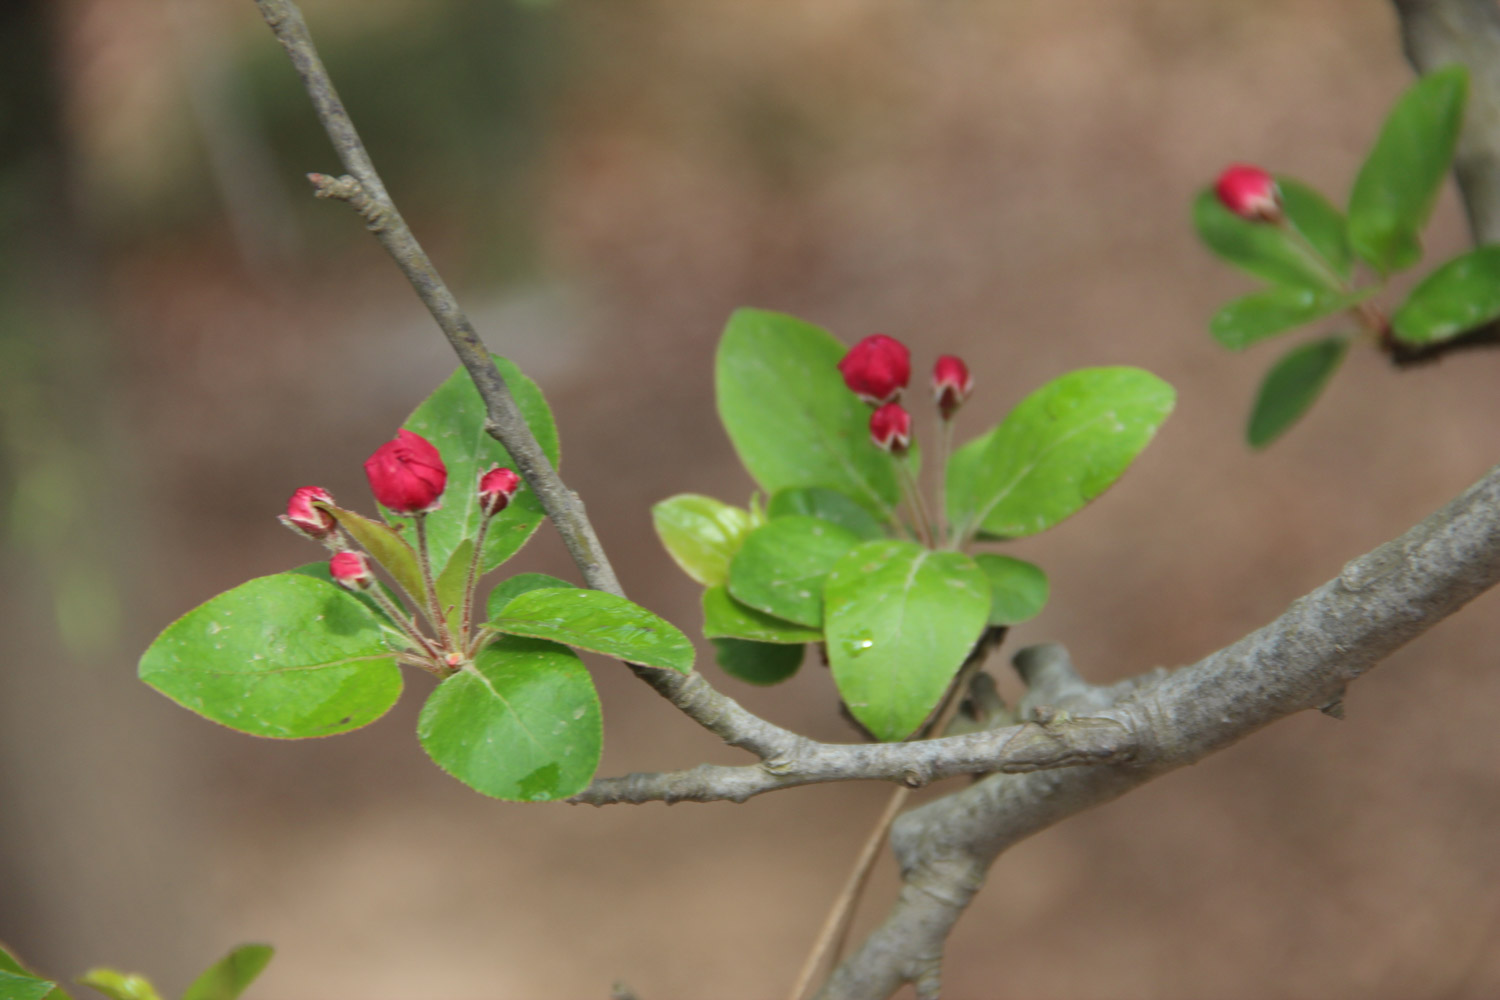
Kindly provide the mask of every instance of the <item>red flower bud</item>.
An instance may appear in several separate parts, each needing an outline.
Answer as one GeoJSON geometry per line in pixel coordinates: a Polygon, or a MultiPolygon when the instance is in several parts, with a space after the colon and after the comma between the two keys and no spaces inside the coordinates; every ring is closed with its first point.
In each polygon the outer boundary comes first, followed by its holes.
{"type": "Polygon", "coordinates": [[[972,393],[973,379],[965,363],[958,356],[944,355],[938,358],[934,366],[932,380],[935,401],[944,420],[948,420],[972,393]]]}
{"type": "Polygon", "coordinates": [[[375,581],[367,559],[362,553],[346,550],[334,554],[329,561],[330,574],[335,582],[351,590],[365,590],[375,581]]]}
{"type": "Polygon", "coordinates": [[[838,365],[847,387],[868,404],[879,405],[896,399],[907,385],[910,377],[910,356],[907,347],[896,339],[877,333],[863,339],[850,350],[838,365]]]}
{"type": "Polygon", "coordinates": [[[881,406],[872,413],[870,424],[870,430],[873,441],[881,449],[899,456],[904,454],[909,449],[911,433],[911,416],[899,403],[890,402],[881,406]]]}
{"type": "Polygon", "coordinates": [[[1272,175],[1260,168],[1251,165],[1235,164],[1225,169],[1220,175],[1214,188],[1218,200],[1234,214],[1251,221],[1274,221],[1281,216],[1281,201],[1280,192],[1272,175]]]}
{"type": "Polygon", "coordinates": [[[379,503],[398,514],[413,514],[436,510],[446,484],[447,472],[438,450],[424,438],[403,428],[395,439],[381,446],[363,464],[372,492],[379,503]]]}
{"type": "Polygon", "coordinates": [[[305,486],[295,490],[288,502],[286,513],[279,518],[287,526],[311,539],[322,539],[334,532],[338,525],[332,513],[313,505],[316,501],[332,505],[334,499],[325,489],[315,486],[305,486]]]}
{"type": "Polygon", "coordinates": [[[481,476],[479,483],[479,501],[482,511],[488,516],[496,515],[507,507],[521,485],[520,477],[511,469],[496,465],[481,476]]]}

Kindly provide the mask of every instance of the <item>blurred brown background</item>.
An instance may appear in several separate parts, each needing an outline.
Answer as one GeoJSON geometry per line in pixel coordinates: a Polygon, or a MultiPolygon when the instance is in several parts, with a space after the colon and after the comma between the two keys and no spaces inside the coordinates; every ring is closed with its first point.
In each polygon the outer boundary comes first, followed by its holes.
{"type": "MultiPolygon", "coordinates": [[[[876,330],[907,339],[921,365],[950,350],[970,360],[980,387],[960,426],[977,432],[1042,381],[1080,365],[1136,363],[1178,386],[1179,409],[1131,474],[1100,502],[1053,533],[1014,546],[1053,575],[1053,605],[1013,641],[1063,640],[1092,680],[1189,662],[1238,637],[1465,487],[1497,459],[1496,357],[1477,354],[1401,375],[1358,351],[1305,423],[1260,456],[1239,443],[1250,395],[1276,347],[1231,357],[1206,336],[1211,311],[1252,286],[1194,244],[1187,201],[1228,160],[1251,159],[1343,195],[1386,107],[1409,79],[1388,5],[1367,0],[1070,0],[562,1],[306,0],[308,19],[388,184],[492,344],[540,381],[559,416],[568,482],[582,493],[631,595],[691,629],[698,592],[655,544],[647,506],[680,490],[742,500],[751,490],[714,418],[710,366],[719,328],[736,305],[780,308],[826,325],[849,342],[876,330]]],[[[308,198],[301,173],[337,168],[293,76],[248,0],[26,0],[0,13],[0,484],[5,530],[0,568],[0,937],[54,976],[108,963],[149,973],[171,996],[234,942],[268,940],[280,953],[251,996],[397,998],[603,997],[618,977],[648,1000],[781,996],[888,789],[862,785],[791,790],[740,806],[534,807],[485,801],[427,763],[412,733],[426,678],[379,724],[334,740],[282,744],[233,734],[181,710],[134,680],[138,653],[171,618],[222,589],[317,557],[273,519],[294,486],[319,482],[350,502],[366,495],[359,463],[455,364],[418,303],[346,207],[308,198]]],[[[1500,994],[1500,627],[1489,595],[1352,688],[1344,724],[1309,714],[1027,842],[1004,858],[953,939],[945,978],[951,998],[1484,997],[1500,994]]],[[[605,773],[741,761],[612,664],[592,662],[607,714],[605,773]]],[[[755,691],[704,665],[709,677],[760,713],[821,739],[847,739],[822,670],[755,691]]],[[[1435,255],[1456,252],[1467,239],[1450,190],[1428,241],[1435,255]]],[[[576,576],[545,527],[514,566],[576,576]]],[[[861,924],[880,915],[896,881],[885,860],[861,924]]]]}

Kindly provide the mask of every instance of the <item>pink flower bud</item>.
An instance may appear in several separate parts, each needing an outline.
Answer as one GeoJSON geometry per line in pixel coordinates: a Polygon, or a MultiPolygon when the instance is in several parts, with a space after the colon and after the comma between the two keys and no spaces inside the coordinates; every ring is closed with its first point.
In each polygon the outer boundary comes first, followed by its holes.
{"type": "Polygon", "coordinates": [[[332,513],[313,505],[317,502],[333,504],[333,498],[329,492],[318,486],[305,486],[295,490],[288,502],[286,512],[280,519],[287,526],[311,539],[322,539],[333,533],[338,525],[332,513]]]}
{"type": "Polygon", "coordinates": [[[1274,221],[1281,216],[1280,192],[1272,175],[1260,168],[1251,165],[1235,164],[1226,168],[1220,175],[1214,188],[1218,200],[1234,214],[1251,221],[1274,221]]]}
{"type": "Polygon", "coordinates": [[[372,492],[379,503],[398,514],[415,514],[436,510],[446,484],[447,471],[438,451],[426,438],[402,428],[395,439],[381,446],[363,464],[372,492]]]}
{"type": "Polygon", "coordinates": [[[944,420],[949,420],[959,407],[967,400],[973,389],[972,377],[965,363],[958,356],[944,355],[938,358],[934,366],[932,380],[935,401],[944,420]]]}
{"type": "Polygon", "coordinates": [[[479,483],[479,501],[482,511],[488,516],[494,516],[506,508],[522,484],[520,478],[514,470],[496,465],[481,476],[479,483]]]}
{"type": "Polygon", "coordinates": [[[876,409],[872,414],[870,422],[870,431],[874,443],[883,450],[899,456],[904,454],[909,449],[911,433],[911,416],[899,403],[889,402],[876,409]]]}
{"type": "Polygon", "coordinates": [[[838,366],[848,388],[868,404],[878,405],[895,400],[908,383],[910,375],[910,356],[907,347],[899,341],[886,335],[876,334],[865,338],[849,350],[838,366]]]}
{"type": "Polygon", "coordinates": [[[329,562],[330,574],[335,582],[351,590],[365,590],[375,581],[367,559],[362,553],[347,550],[334,553],[329,562]]]}

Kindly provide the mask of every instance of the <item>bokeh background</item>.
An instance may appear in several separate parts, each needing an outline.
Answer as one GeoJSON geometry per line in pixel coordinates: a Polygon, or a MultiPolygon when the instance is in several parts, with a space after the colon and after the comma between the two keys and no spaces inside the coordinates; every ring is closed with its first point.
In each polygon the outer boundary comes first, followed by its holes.
{"type": "MultiPolygon", "coordinates": [[[[568,482],[583,494],[630,595],[691,629],[698,592],[655,544],[648,505],[681,490],[744,501],[751,489],[714,417],[710,366],[719,329],[740,304],[782,309],[825,325],[849,342],[876,330],[907,339],[922,366],[943,351],[965,355],[979,382],[960,429],[976,433],[1042,381],[1085,364],[1140,364],[1179,387],[1178,411],[1115,490],[1064,526],[1013,548],[1050,570],[1054,602],[1013,641],[1063,640],[1091,680],[1190,662],[1238,637],[1465,487],[1497,459],[1496,357],[1480,353],[1402,374],[1357,351],[1308,419],[1263,455],[1240,444],[1249,400],[1276,347],[1232,357],[1205,333],[1213,309],[1252,286],[1194,244],[1187,202],[1226,161],[1248,158],[1343,195],[1387,105],[1409,80],[1389,5],[1361,0],[1006,0],[820,0],[799,4],[727,0],[306,0],[307,18],[389,185],[490,343],[541,382],[559,418],[568,482]]],[[[178,708],[135,681],[137,655],[170,619],[222,589],[317,557],[273,519],[294,487],[313,482],[365,505],[360,462],[454,365],[430,320],[347,207],[309,198],[301,174],[338,169],[287,63],[247,0],[13,0],[0,12],[0,624],[0,938],[56,977],[104,963],[147,972],[171,995],[237,941],[270,941],[280,950],[252,997],[602,998],[619,978],[646,999],[782,995],[889,789],[855,784],[787,791],[740,806],[534,807],[485,801],[433,768],[412,736],[426,677],[378,724],[339,739],[285,744],[232,734],[178,708]]],[[[1031,840],[1004,857],[950,944],[947,996],[1056,998],[1487,997],[1500,993],[1500,626],[1491,594],[1403,651],[1350,691],[1344,723],[1309,713],[1031,840]]],[[[740,761],[613,664],[592,661],[607,717],[604,773],[740,761]]],[[[765,716],[821,739],[846,739],[826,672],[812,666],[782,688],[753,690],[704,665],[713,680],[765,716]]],[[[1449,190],[1428,241],[1434,255],[1457,252],[1468,238],[1449,190]]],[[[545,527],[514,566],[575,576],[545,527]]],[[[883,913],[896,882],[884,859],[860,925],[883,913]]]]}

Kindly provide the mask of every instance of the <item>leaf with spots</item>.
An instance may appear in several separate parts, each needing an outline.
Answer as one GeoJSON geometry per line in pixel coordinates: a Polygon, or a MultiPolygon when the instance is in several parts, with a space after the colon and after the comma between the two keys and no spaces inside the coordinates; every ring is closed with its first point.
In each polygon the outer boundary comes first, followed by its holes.
{"type": "Polygon", "coordinates": [[[444,680],[431,694],[420,715],[417,734],[424,749],[443,770],[485,795],[513,801],[545,801],[569,797],[587,786],[597,768],[602,747],[602,727],[599,701],[588,672],[574,652],[553,642],[508,636],[486,646],[472,663],[444,680]]]}
{"type": "Polygon", "coordinates": [[[403,682],[394,658],[397,642],[384,618],[341,587],[301,573],[291,572],[255,579],[209,600],[167,627],[142,656],[138,669],[141,680],[186,708],[226,726],[252,735],[276,738],[303,738],[333,735],[362,727],[384,714],[398,699],[403,682]]]}
{"type": "Polygon", "coordinates": [[[736,600],[766,614],[815,629],[823,624],[823,579],[842,556],[861,542],[860,537],[847,529],[819,518],[797,515],[776,518],[751,532],[730,564],[728,592],[736,600]]]}

